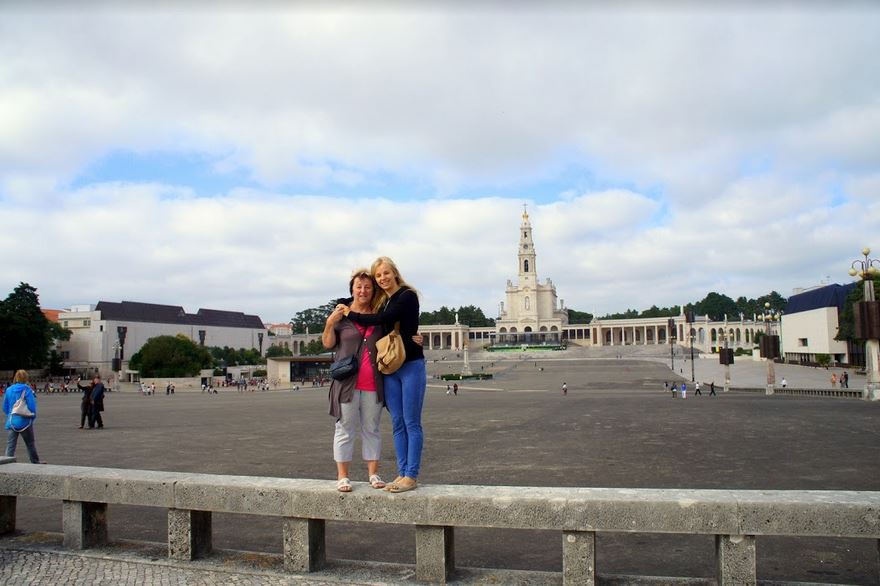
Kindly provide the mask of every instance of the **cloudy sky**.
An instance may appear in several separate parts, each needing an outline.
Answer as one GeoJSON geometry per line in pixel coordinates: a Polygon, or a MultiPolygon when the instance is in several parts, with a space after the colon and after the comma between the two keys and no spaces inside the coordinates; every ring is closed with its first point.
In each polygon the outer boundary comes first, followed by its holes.
{"type": "Polygon", "coordinates": [[[671,3],[573,4],[474,4],[367,5],[258,3],[258,10],[225,3],[221,13],[196,2],[175,13],[170,2],[118,12],[99,2],[32,12],[24,2],[0,4],[0,294],[25,281],[38,288],[44,307],[127,300],[244,311],[275,323],[345,292],[349,270],[388,254],[421,292],[423,309],[475,304],[494,317],[508,278],[515,278],[518,227],[525,202],[532,218],[540,279],[551,278],[568,307],[598,313],[693,301],[712,291],[755,297],[774,289],[788,297],[793,288],[850,280],[845,271],[865,246],[880,247],[880,5],[860,2],[734,3],[710,10],[684,1],[671,3]]]}

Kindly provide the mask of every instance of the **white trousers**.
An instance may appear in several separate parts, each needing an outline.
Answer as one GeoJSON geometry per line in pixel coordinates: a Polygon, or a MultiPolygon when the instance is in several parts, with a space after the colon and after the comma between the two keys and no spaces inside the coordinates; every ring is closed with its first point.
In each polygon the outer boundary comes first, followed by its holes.
{"type": "Polygon", "coordinates": [[[353,456],[354,442],[356,435],[360,430],[362,449],[362,457],[364,461],[379,460],[381,451],[381,435],[379,430],[382,407],[378,402],[376,392],[368,392],[354,389],[351,402],[341,404],[341,418],[336,422],[333,446],[334,458],[335,462],[350,462],[353,456]]]}

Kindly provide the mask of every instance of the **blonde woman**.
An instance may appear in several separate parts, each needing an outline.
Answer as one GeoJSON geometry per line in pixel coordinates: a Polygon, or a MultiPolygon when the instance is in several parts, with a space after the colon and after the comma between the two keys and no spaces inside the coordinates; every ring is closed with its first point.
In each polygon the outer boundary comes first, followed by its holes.
{"type": "Polygon", "coordinates": [[[385,400],[392,420],[392,429],[398,467],[398,477],[385,488],[392,492],[404,492],[416,488],[420,467],[423,444],[423,434],[421,416],[426,388],[426,369],[422,347],[417,336],[420,312],[418,294],[404,280],[394,262],[389,257],[380,257],[371,265],[371,273],[381,290],[377,304],[378,312],[374,314],[355,311],[341,306],[349,319],[358,324],[383,326],[383,334],[393,329],[396,323],[400,322],[400,333],[406,352],[406,360],[399,370],[384,377],[385,400]]]}
{"type": "MultiPolygon", "coordinates": [[[[348,475],[353,453],[355,437],[360,431],[362,455],[367,464],[369,482],[372,488],[379,489],[387,486],[378,473],[381,448],[380,420],[382,408],[385,404],[383,389],[383,377],[376,367],[376,343],[383,335],[380,327],[360,325],[345,317],[341,306],[332,312],[326,322],[322,337],[323,346],[328,349],[336,348],[336,360],[356,356],[359,366],[356,373],[343,380],[332,380],[330,390],[330,415],[336,418],[333,451],[337,467],[337,491],[351,493],[352,485],[348,475]]],[[[358,312],[371,313],[378,288],[369,271],[365,268],[355,270],[350,280],[349,291],[353,297],[350,308],[358,312]]]]}
{"type": "Polygon", "coordinates": [[[37,412],[36,400],[33,390],[28,384],[28,373],[24,370],[19,370],[15,372],[12,385],[6,389],[3,399],[2,409],[6,417],[5,429],[8,430],[6,454],[7,457],[15,457],[18,437],[22,437],[27,448],[31,463],[41,463],[36,449],[33,427],[37,412]],[[13,413],[13,408],[16,402],[23,397],[32,416],[26,416],[13,413]]]}

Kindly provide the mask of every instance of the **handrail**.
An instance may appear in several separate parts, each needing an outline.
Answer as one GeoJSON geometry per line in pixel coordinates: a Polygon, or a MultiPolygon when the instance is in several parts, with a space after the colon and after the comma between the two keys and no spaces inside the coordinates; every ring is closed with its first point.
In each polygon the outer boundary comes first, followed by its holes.
{"type": "Polygon", "coordinates": [[[0,467],[0,534],[14,530],[16,496],[64,500],[64,534],[67,547],[84,548],[106,541],[106,504],[121,504],[169,508],[169,556],[179,559],[193,559],[211,550],[211,512],[280,516],[284,518],[285,567],[292,571],[311,571],[324,565],[324,520],[373,522],[416,525],[417,577],[431,581],[443,582],[454,568],[453,527],[561,530],[563,537],[563,581],[580,584],[585,572],[595,578],[595,534],[601,532],[715,534],[720,583],[755,583],[755,535],[846,537],[880,539],[880,492],[838,491],[702,490],[426,485],[413,492],[398,494],[364,490],[340,494],[325,480],[296,479],[50,465],[8,463],[0,467]],[[725,559],[739,560],[734,565],[723,563],[725,559]]]}

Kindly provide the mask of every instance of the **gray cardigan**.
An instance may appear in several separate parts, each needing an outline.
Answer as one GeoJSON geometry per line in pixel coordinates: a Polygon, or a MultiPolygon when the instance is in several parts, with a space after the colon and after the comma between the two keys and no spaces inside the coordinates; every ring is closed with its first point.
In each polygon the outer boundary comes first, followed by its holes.
{"type": "MultiPolygon", "coordinates": [[[[336,348],[336,360],[345,358],[354,355],[362,339],[360,332],[351,320],[345,317],[334,328],[337,343],[336,348]]],[[[358,373],[344,380],[332,380],[329,393],[330,407],[329,414],[338,420],[341,416],[341,403],[351,402],[358,373]]],[[[376,343],[383,335],[382,328],[377,326],[361,346],[361,353],[369,350],[377,395],[378,402],[384,406],[383,376],[376,367],[375,358],[377,354],[376,343]]]]}

